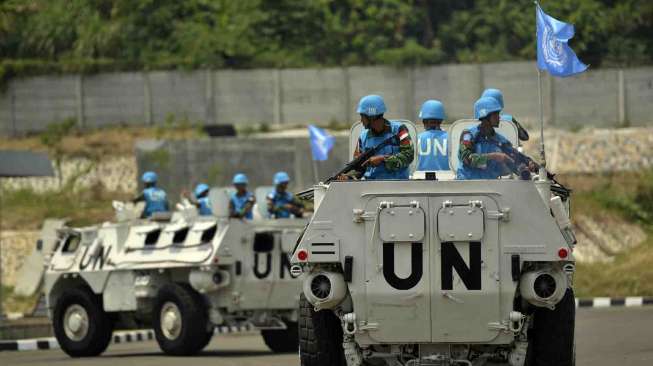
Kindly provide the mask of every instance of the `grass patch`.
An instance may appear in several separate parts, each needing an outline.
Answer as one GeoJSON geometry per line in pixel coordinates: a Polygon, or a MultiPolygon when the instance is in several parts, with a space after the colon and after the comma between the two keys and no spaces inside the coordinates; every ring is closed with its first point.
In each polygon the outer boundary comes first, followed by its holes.
{"type": "MultiPolygon", "coordinates": [[[[56,141],[58,151],[62,156],[71,157],[85,157],[96,160],[106,156],[121,156],[133,154],[136,141],[143,139],[188,139],[205,137],[204,132],[194,124],[168,121],[162,125],[149,127],[133,127],[129,126],[111,127],[88,130],[82,130],[75,128],[67,132],[65,136],[60,136],[60,141],[56,141]]],[[[55,128],[49,131],[19,138],[6,136],[0,137],[0,149],[41,151],[53,153],[51,140],[55,128]]],[[[60,125],[66,122],[52,125],[55,126],[60,125]]]]}
{"type": "Polygon", "coordinates": [[[576,296],[584,297],[608,296],[612,297],[631,296],[653,296],[653,170],[643,172],[607,175],[572,179],[577,181],[578,191],[572,198],[572,215],[584,215],[594,218],[600,218],[609,215],[616,215],[628,221],[642,226],[647,231],[647,239],[637,247],[619,254],[609,263],[578,263],[575,281],[576,296]]]}
{"type": "Polygon", "coordinates": [[[14,294],[13,287],[3,285],[1,289],[2,293],[2,298],[3,314],[12,313],[17,313],[28,314],[32,312],[40,295],[40,291],[35,294],[31,296],[21,296],[14,294]]]}
{"type": "Polygon", "coordinates": [[[633,296],[653,296],[653,236],[649,231],[648,240],[632,250],[620,254],[610,263],[578,263],[575,284],[576,295],[580,297],[608,296],[612,297],[633,296]]]}
{"type": "Polygon", "coordinates": [[[131,198],[130,194],[119,192],[109,192],[99,187],[86,189],[72,190],[68,189],[55,192],[36,192],[30,189],[2,190],[2,207],[3,213],[2,228],[23,230],[34,229],[39,229],[46,218],[68,218],[72,226],[85,226],[113,219],[114,215],[112,200],[125,200],[131,198]]]}

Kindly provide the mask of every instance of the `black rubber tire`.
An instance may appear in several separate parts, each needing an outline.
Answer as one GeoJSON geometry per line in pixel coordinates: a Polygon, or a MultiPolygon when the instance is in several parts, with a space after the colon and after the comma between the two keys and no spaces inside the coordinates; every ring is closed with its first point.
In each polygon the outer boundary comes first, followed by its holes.
{"type": "Polygon", "coordinates": [[[296,352],[298,349],[299,338],[298,331],[298,322],[284,321],[288,329],[280,330],[262,330],[261,333],[265,343],[274,353],[283,353],[296,352]]]}
{"type": "Polygon", "coordinates": [[[340,321],[333,312],[326,310],[315,312],[313,307],[302,294],[300,298],[299,307],[299,350],[301,366],[346,366],[343,347],[343,333],[340,321]]]}
{"type": "Polygon", "coordinates": [[[211,330],[207,330],[203,333],[201,337],[201,341],[198,341],[199,348],[198,352],[206,348],[206,347],[210,342],[214,334],[214,328],[209,329],[211,330]]]}
{"type": "Polygon", "coordinates": [[[207,335],[208,316],[206,307],[200,295],[188,285],[171,283],[162,286],[158,293],[154,303],[152,323],[154,330],[156,339],[162,351],[168,355],[181,356],[186,356],[196,354],[207,345],[210,339],[207,335]],[[166,302],[173,302],[178,308],[181,316],[182,322],[180,333],[176,339],[168,339],[163,333],[161,326],[161,309],[166,302]]]}
{"type": "Polygon", "coordinates": [[[575,297],[572,289],[568,289],[564,297],[556,306],[554,310],[543,308],[537,308],[533,316],[533,328],[529,329],[528,335],[529,341],[526,366],[548,366],[552,365],[561,366],[571,366],[575,365],[575,344],[574,339],[575,317],[575,297]]]}
{"type": "Polygon", "coordinates": [[[108,315],[103,309],[101,298],[93,293],[90,289],[80,287],[65,290],[56,302],[53,314],[53,327],[55,336],[62,350],[71,357],[91,357],[99,355],[105,351],[111,341],[112,333],[112,323],[108,315]],[[63,320],[66,311],[73,303],[82,306],[88,314],[89,322],[89,328],[85,337],[79,341],[71,340],[66,334],[64,329],[63,320]]]}

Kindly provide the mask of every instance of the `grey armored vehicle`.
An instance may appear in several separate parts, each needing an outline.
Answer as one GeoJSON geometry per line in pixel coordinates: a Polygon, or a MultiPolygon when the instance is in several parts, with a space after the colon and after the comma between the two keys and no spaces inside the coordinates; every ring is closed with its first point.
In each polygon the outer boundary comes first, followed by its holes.
{"type": "MultiPolygon", "coordinates": [[[[435,176],[416,172],[410,181],[336,181],[314,187],[315,212],[292,255],[294,274],[304,273],[299,322],[301,366],[368,365],[456,365],[569,366],[575,364],[574,331],[575,305],[572,282],[575,267],[572,253],[575,239],[569,220],[569,190],[545,176],[524,180],[509,176],[496,180],[455,181],[451,172],[436,172],[435,176]]],[[[448,147],[452,172],[456,169],[459,137],[462,131],[479,121],[463,120],[450,125],[448,147]]],[[[517,146],[517,130],[511,122],[501,122],[500,131],[517,146]]],[[[360,128],[352,128],[352,147],[360,128]]]]}
{"type": "MultiPolygon", "coordinates": [[[[162,217],[145,220],[135,219],[130,210],[119,209],[119,221],[83,228],[66,227],[59,230],[59,241],[48,263],[44,277],[44,291],[56,338],[65,352],[74,357],[99,355],[108,347],[113,329],[154,328],[156,339],[164,353],[175,355],[189,355],[198,352],[208,344],[216,326],[227,326],[231,329],[259,329],[267,345],[275,352],[289,352],[297,349],[297,306],[301,283],[290,274],[289,256],[305,223],[306,219],[254,220],[250,222],[222,217],[201,217],[189,212],[176,212],[173,218],[162,217]]],[[[213,207],[227,207],[224,202],[213,207]]],[[[221,191],[219,197],[227,197],[221,191]]]]}

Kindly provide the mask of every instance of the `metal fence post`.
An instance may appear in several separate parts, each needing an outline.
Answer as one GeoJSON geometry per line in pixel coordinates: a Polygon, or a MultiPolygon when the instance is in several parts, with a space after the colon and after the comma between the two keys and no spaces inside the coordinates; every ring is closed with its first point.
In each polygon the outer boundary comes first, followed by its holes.
{"type": "Polygon", "coordinates": [[[205,124],[214,124],[216,120],[214,110],[215,109],[214,102],[214,86],[213,73],[211,69],[207,69],[205,72],[206,81],[205,96],[205,124]]]}
{"type": "Polygon", "coordinates": [[[16,137],[17,133],[16,118],[15,101],[16,97],[15,94],[15,90],[14,81],[10,81],[9,87],[10,99],[10,107],[11,129],[11,135],[16,137]]]}
{"type": "Polygon", "coordinates": [[[78,74],[76,80],[76,113],[77,123],[78,127],[83,129],[85,127],[84,94],[84,79],[83,74],[78,74]]]}
{"type": "Polygon", "coordinates": [[[345,100],[344,107],[344,113],[342,122],[348,124],[349,122],[350,116],[352,112],[351,101],[351,88],[349,70],[347,67],[342,67],[343,76],[344,82],[344,96],[345,100]]]}
{"type": "Polygon", "coordinates": [[[623,127],[628,126],[626,104],[626,94],[624,73],[624,69],[619,69],[618,72],[618,120],[619,126],[623,127]]]}
{"type": "Polygon", "coordinates": [[[274,78],[273,76],[274,84],[274,113],[273,122],[276,124],[281,124],[283,121],[282,104],[283,102],[282,97],[281,74],[281,69],[274,69],[274,78]]]}
{"type": "Polygon", "coordinates": [[[149,125],[153,124],[152,107],[152,102],[151,87],[149,78],[149,74],[146,70],[144,73],[143,71],[144,95],[144,112],[145,124],[149,125]]]}
{"type": "Polygon", "coordinates": [[[417,116],[416,117],[415,106],[415,67],[409,67],[407,71],[408,73],[408,80],[409,84],[407,94],[406,92],[407,114],[411,121],[415,121],[417,116]]]}

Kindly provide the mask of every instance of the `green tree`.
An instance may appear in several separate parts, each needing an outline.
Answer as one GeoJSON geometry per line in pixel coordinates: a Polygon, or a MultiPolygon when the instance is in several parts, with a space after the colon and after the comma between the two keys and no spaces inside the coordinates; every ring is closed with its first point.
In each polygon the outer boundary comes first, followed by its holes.
{"type": "MultiPolygon", "coordinates": [[[[284,0],[271,1],[250,0],[0,0],[0,53],[4,60],[0,67],[0,78],[36,70],[49,73],[58,64],[61,70],[84,71],[89,63],[94,68],[117,68],[210,67],[248,68],[253,67],[292,67],[387,64],[402,65],[519,60],[533,60],[535,56],[535,7],[531,0],[284,0]],[[25,59],[25,65],[16,65],[25,59]]],[[[582,60],[594,67],[602,65],[637,65],[653,63],[653,1],[647,0],[541,0],[542,8],[551,15],[576,25],[576,36],[570,43],[582,60]]]]}

